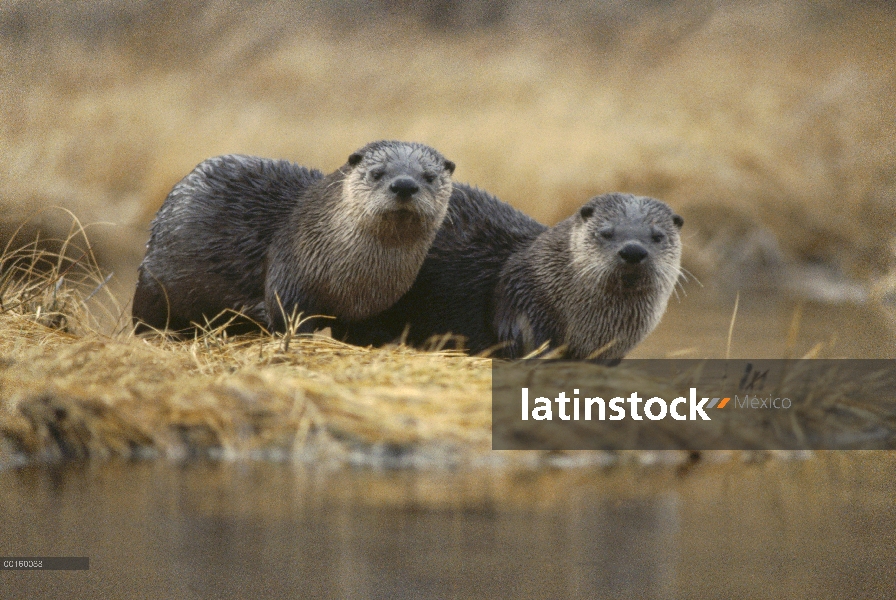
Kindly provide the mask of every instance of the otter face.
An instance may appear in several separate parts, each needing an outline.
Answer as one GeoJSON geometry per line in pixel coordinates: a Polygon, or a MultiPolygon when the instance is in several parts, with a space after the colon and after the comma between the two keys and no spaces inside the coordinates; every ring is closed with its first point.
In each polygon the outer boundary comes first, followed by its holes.
{"type": "Polygon", "coordinates": [[[680,274],[681,243],[679,233],[684,220],[661,201],[650,198],[614,193],[593,198],[563,224],[567,231],[571,281],[562,296],[563,311],[566,316],[563,339],[573,357],[594,357],[596,352],[604,359],[620,359],[649,334],[661,319],[680,274]]]}
{"type": "Polygon", "coordinates": [[[583,273],[593,273],[601,278],[601,284],[634,292],[640,290],[658,293],[667,300],[679,276],[681,252],[679,232],[684,220],[663,202],[651,198],[615,193],[595,197],[583,206],[573,218],[571,245],[574,260],[583,273]]]}
{"type": "Polygon", "coordinates": [[[401,245],[434,235],[445,216],[452,189],[451,176],[455,168],[454,163],[446,159],[435,149],[421,144],[389,141],[373,142],[353,154],[348,158],[345,188],[350,191],[351,198],[363,198],[363,212],[375,218],[364,220],[370,223],[376,235],[387,245],[401,245]]]}

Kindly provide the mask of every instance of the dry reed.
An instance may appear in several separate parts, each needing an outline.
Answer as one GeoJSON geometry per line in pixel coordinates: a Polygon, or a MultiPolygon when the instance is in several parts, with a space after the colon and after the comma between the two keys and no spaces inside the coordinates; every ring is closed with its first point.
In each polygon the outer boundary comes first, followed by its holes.
{"type": "MultiPolygon", "coordinates": [[[[0,58],[5,66],[0,76],[0,147],[0,240],[35,210],[54,204],[71,209],[86,222],[113,222],[92,232],[104,266],[113,265],[117,275],[110,284],[125,298],[146,236],[146,224],[172,185],[201,160],[215,154],[238,152],[289,158],[330,172],[355,148],[377,138],[413,139],[433,144],[458,163],[457,179],[482,186],[549,224],[562,219],[594,193],[617,190],[654,195],[672,203],[688,221],[685,264],[710,285],[779,287],[799,277],[784,269],[787,265],[819,265],[832,298],[861,297],[854,286],[837,292],[835,282],[885,282],[894,262],[892,231],[896,223],[896,177],[893,170],[896,132],[889,108],[896,103],[896,73],[891,55],[896,45],[896,13],[885,4],[802,3],[783,1],[760,6],[735,2],[611,3],[564,2],[562,9],[533,0],[499,3],[441,3],[431,10],[407,3],[341,3],[331,10],[314,3],[142,2],[60,5],[54,2],[12,2],[0,7],[0,58]]],[[[44,228],[62,235],[68,220],[47,218],[44,228]]]]}
{"type": "MultiPolygon", "coordinates": [[[[112,335],[94,330],[89,305],[105,283],[87,250],[75,260],[56,257],[29,244],[2,257],[8,266],[0,292],[0,468],[37,461],[162,457],[177,460],[193,458],[295,460],[319,463],[430,468],[484,465],[608,465],[622,460],[688,462],[689,453],[527,452],[492,452],[491,361],[444,351],[421,352],[400,345],[375,349],[354,347],[320,335],[276,336],[265,334],[231,337],[221,328],[198,333],[192,340],[174,340],[161,335],[136,338],[125,323],[112,335]]],[[[896,417],[878,404],[841,400],[841,388],[856,382],[820,381],[826,393],[793,427],[863,431],[869,427],[896,432],[896,417]]],[[[609,390],[628,390],[634,383],[629,370],[604,368],[564,377],[556,372],[551,376],[609,390]]],[[[602,436],[611,445],[631,434],[627,429],[591,423],[570,431],[560,428],[538,432],[549,437],[602,436]]],[[[731,424],[738,440],[759,445],[780,425],[749,417],[731,424]]],[[[670,382],[656,379],[653,391],[669,398],[670,382]]],[[[699,433],[680,428],[669,434],[698,442],[699,433]]],[[[732,435],[728,429],[712,435],[732,435]]]]}
{"type": "Polygon", "coordinates": [[[892,296],[896,194],[894,143],[896,15],[888,5],[779,2],[759,7],[733,2],[638,3],[634,9],[591,3],[508,2],[502,15],[475,1],[448,13],[403,14],[409,4],[382,2],[376,19],[350,1],[329,12],[313,3],[151,2],[59,3],[41,0],[0,4],[0,243],[6,244],[0,274],[0,464],[39,459],[192,455],[300,457],[368,462],[489,460],[490,373],[488,360],[398,348],[356,349],[322,337],[301,337],[288,346],[276,338],[228,338],[216,330],[189,342],[132,338],[127,331],[127,305],[149,220],[173,184],[204,158],[229,151],[283,157],[330,171],[354,149],[376,138],[414,139],[434,145],[458,163],[457,179],[481,185],[545,222],[557,222],[593,194],[613,189],[655,195],[672,203],[687,219],[686,265],[708,284],[782,287],[782,267],[811,264],[866,287],[875,281],[880,299],[892,296]],[[88,223],[92,247],[71,220],[69,210],[88,223]]]}

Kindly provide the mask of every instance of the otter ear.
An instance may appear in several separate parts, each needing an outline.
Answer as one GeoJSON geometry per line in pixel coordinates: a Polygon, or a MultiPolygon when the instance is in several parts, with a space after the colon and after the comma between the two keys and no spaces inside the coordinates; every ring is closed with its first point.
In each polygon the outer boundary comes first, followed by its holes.
{"type": "Polygon", "coordinates": [[[455,170],[456,166],[454,162],[446,159],[444,163],[444,168],[448,171],[449,175],[453,174],[455,170]]]}
{"type": "Polygon", "coordinates": [[[673,214],[672,219],[675,226],[680,229],[682,228],[684,222],[683,218],[679,215],[677,214],[673,214]]]}
{"type": "Polygon", "coordinates": [[[363,154],[355,152],[351,154],[348,158],[348,164],[351,166],[356,166],[363,158],[363,154]]]}
{"type": "Polygon", "coordinates": [[[589,205],[585,205],[580,210],[580,215],[584,221],[592,216],[594,212],[594,208],[589,205]]]}

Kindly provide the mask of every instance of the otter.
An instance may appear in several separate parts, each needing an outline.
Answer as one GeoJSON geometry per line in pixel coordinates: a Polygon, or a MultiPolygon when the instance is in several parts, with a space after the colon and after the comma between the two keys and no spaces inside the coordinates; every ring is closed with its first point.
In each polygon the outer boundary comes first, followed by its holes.
{"type": "MultiPolygon", "coordinates": [[[[141,265],[132,310],[137,333],[150,328],[186,332],[203,325],[230,323],[229,329],[239,332],[265,326],[274,331],[284,331],[291,316],[330,315],[340,323],[368,317],[388,308],[409,289],[446,213],[455,165],[433,148],[417,143],[381,141],[369,144],[351,154],[344,165],[329,175],[288,162],[238,155],[221,156],[204,161],[172,189],[152,223],[146,255],[141,265]],[[244,319],[232,322],[230,312],[239,313],[244,319]]],[[[322,324],[311,319],[302,324],[304,332],[322,324]]]]}
{"type": "Polygon", "coordinates": [[[451,334],[462,337],[465,349],[472,354],[489,351],[502,358],[519,358],[546,344],[557,354],[571,358],[593,358],[612,361],[621,359],[657,326],[677,282],[680,269],[681,245],[679,233],[684,220],[667,205],[657,199],[617,193],[595,196],[570,217],[550,229],[480,189],[455,183],[447,216],[412,288],[391,309],[352,328],[348,340],[360,344],[382,344],[400,337],[412,345],[423,346],[433,337],[451,334]]]}
{"type": "Polygon", "coordinates": [[[350,156],[346,167],[311,186],[306,192],[302,209],[293,211],[287,223],[275,233],[268,255],[268,266],[265,284],[265,302],[270,323],[275,330],[284,330],[287,320],[297,309],[309,314],[333,315],[345,322],[356,321],[386,310],[411,287],[447,212],[455,165],[432,148],[417,143],[375,142],[350,156]]]}
{"type": "MultiPolygon", "coordinates": [[[[264,284],[267,251],[274,234],[298,205],[302,194],[311,184],[324,178],[324,173],[286,161],[232,154],[208,159],[198,165],[172,189],[154,219],[145,257],[139,268],[137,285],[132,305],[132,316],[138,333],[150,329],[186,332],[198,324],[225,322],[233,317],[225,311],[236,311],[262,326],[266,324],[264,305],[264,284]]],[[[240,326],[251,330],[251,323],[240,322],[240,326]]]]}

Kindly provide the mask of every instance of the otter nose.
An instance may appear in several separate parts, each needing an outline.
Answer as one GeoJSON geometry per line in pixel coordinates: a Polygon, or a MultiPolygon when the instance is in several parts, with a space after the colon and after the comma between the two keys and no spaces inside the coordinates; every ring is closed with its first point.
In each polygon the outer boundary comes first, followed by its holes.
{"type": "Polygon", "coordinates": [[[619,256],[626,262],[630,264],[637,264],[643,261],[648,256],[648,252],[642,245],[632,242],[624,245],[618,252],[619,256]]]}
{"type": "Polygon", "coordinates": [[[419,190],[419,186],[414,179],[407,177],[398,177],[389,186],[390,191],[394,193],[400,199],[406,200],[419,190]]]}

